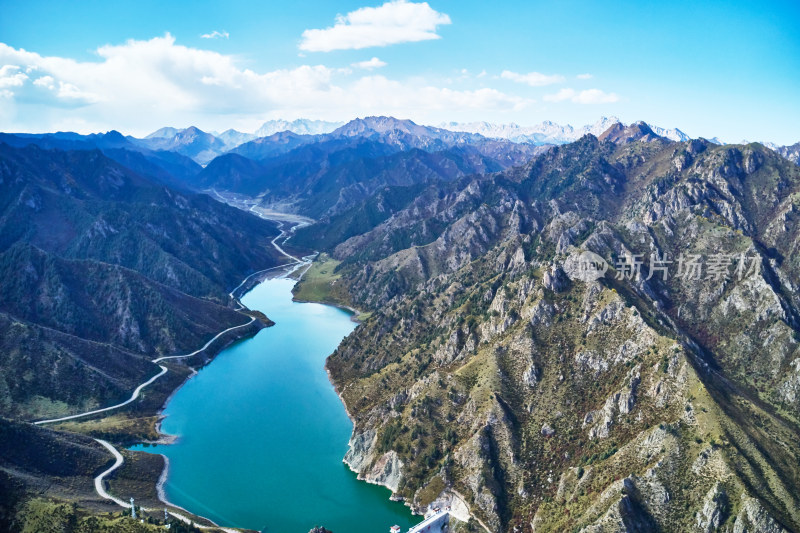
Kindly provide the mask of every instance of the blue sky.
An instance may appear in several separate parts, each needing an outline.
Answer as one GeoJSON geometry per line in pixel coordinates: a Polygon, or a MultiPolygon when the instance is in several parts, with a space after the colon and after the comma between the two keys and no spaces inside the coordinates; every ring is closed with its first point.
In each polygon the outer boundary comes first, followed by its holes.
{"type": "Polygon", "coordinates": [[[462,0],[329,2],[94,1],[60,2],[0,0],[0,131],[78,130],[83,132],[113,129],[141,135],[165,125],[251,131],[267,118],[315,118],[339,120],[374,114],[390,114],[424,123],[483,120],[528,125],[547,120],[579,126],[613,114],[626,122],[643,120],[665,127],[677,127],[693,136],[717,136],[732,143],[745,139],[789,144],[800,138],[800,2],[601,2],[597,1],[517,2],[462,0]]]}

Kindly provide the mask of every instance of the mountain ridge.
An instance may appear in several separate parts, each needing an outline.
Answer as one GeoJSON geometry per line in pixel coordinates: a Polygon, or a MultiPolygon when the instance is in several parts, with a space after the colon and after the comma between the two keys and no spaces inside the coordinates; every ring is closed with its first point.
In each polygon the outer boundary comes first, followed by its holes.
{"type": "Polygon", "coordinates": [[[278,233],[273,224],[199,194],[178,192],[129,170],[96,149],[76,151],[45,150],[33,144],[19,149],[0,143],[0,267],[5,274],[0,282],[1,310],[6,324],[0,363],[7,379],[0,384],[1,415],[23,415],[30,409],[43,416],[89,403],[118,398],[135,379],[154,368],[142,358],[153,353],[169,353],[190,348],[222,328],[246,322],[247,317],[232,309],[228,291],[250,273],[282,262],[268,242],[278,233]],[[45,384],[19,378],[34,362],[55,368],[45,384]],[[113,361],[127,359],[138,363],[123,366],[113,361]],[[77,375],[91,375],[92,379],[74,381],[77,375]],[[31,400],[32,394],[41,396],[38,403],[31,400]],[[8,404],[9,394],[18,401],[8,404]]]}
{"type": "MultiPolygon", "coordinates": [[[[454,504],[474,517],[460,531],[477,531],[477,520],[497,532],[643,530],[789,531],[800,528],[800,333],[800,252],[800,168],[786,155],[758,144],[718,145],[704,139],[674,141],[643,121],[628,125],[606,118],[566,145],[541,146],[430,127],[390,117],[364,117],[325,134],[302,135],[286,131],[253,140],[215,158],[184,182],[187,188],[233,192],[246,208],[288,207],[318,220],[293,232],[287,246],[325,252],[335,276],[303,280],[340,305],[363,310],[363,322],[327,360],[327,370],[355,424],[346,462],[361,477],[378,484],[392,479],[392,490],[418,512],[454,504]],[[646,275],[656,256],[665,260],[668,275],[646,275]],[[697,255],[703,275],[676,275],[697,255]],[[599,278],[584,263],[608,266],[599,278]]],[[[126,167],[124,160],[147,169],[184,156],[142,147],[117,132],[91,136],[64,133],[30,137],[2,134],[0,160],[0,415],[24,419],[65,414],[115,402],[156,369],[148,358],[201,344],[216,328],[245,322],[227,294],[244,275],[281,261],[268,244],[279,232],[273,225],[201,194],[169,187],[166,166],[161,178],[126,167]]],[[[117,443],[155,433],[153,411],[175,383],[165,382],[107,426],[117,443]]],[[[206,138],[200,129],[161,130],[159,140],[206,138]]],[[[4,460],[0,462],[0,482],[30,483],[4,460]]],[[[170,376],[178,381],[192,370],[171,361],[170,376]]],[[[38,431],[27,437],[56,442],[59,436],[38,431]]]]}
{"type": "Polygon", "coordinates": [[[798,297],[791,291],[800,273],[794,253],[800,220],[794,215],[800,170],[761,145],[717,146],[702,139],[677,143],[658,136],[644,123],[611,129],[547,151],[525,165],[409,194],[407,200],[379,218],[371,230],[325,246],[339,262],[336,294],[350,295],[348,304],[373,313],[338,349],[326,365],[356,424],[347,460],[366,479],[381,479],[380,467],[395,456],[393,479],[401,478],[397,494],[419,511],[464,497],[474,515],[497,531],[689,530],[712,522],[711,530],[738,527],[782,532],[800,527],[796,486],[800,485],[797,444],[800,382],[795,375],[798,297]],[[620,258],[653,252],[673,258],[702,251],[757,257],[764,271],[749,270],[718,285],[707,280],[619,278],[620,258]],[[578,261],[589,250],[611,265],[604,279],[585,278],[578,261]],[[767,330],[781,340],[755,345],[747,339],[762,338],[767,330]]]}

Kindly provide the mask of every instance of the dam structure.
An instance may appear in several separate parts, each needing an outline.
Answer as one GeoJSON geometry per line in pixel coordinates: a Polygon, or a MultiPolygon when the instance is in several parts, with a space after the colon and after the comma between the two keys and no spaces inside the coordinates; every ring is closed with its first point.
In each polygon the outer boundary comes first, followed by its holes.
{"type": "MultiPolygon", "coordinates": [[[[449,509],[442,510],[437,508],[430,511],[422,522],[409,529],[407,533],[447,533],[449,530],[449,522],[450,514],[449,509]]],[[[390,529],[390,533],[400,533],[401,530],[399,526],[394,526],[390,529]]]]}

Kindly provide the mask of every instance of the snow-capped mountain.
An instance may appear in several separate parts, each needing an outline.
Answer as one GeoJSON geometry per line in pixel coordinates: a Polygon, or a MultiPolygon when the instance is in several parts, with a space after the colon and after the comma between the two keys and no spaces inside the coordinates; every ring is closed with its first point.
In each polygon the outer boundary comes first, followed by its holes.
{"type": "Polygon", "coordinates": [[[320,120],[298,119],[290,122],[285,120],[280,119],[278,120],[270,120],[264,123],[255,133],[255,137],[266,137],[278,132],[289,131],[302,135],[316,135],[329,133],[345,124],[341,122],[332,122],[320,120]]]}
{"type": "Polygon", "coordinates": [[[184,130],[180,129],[171,127],[163,127],[146,136],[145,139],[159,139],[172,138],[179,134],[179,133],[184,130]]]}
{"type": "Polygon", "coordinates": [[[603,117],[594,124],[584,126],[578,129],[574,128],[570,125],[561,125],[548,120],[532,126],[521,126],[515,123],[505,124],[494,124],[486,122],[459,123],[453,122],[442,124],[438,127],[454,131],[460,131],[479,134],[489,138],[505,139],[520,143],[543,144],[564,144],[575,140],[588,133],[598,136],[620,120],[615,117],[603,117]]]}
{"type": "MultiPolygon", "coordinates": [[[[288,145],[282,141],[286,135],[291,136],[287,144],[297,146],[313,141],[315,135],[333,138],[350,137],[377,137],[406,149],[413,148],[432,149],[436,147],[472,145],[490,146],[486,141],[510,141],[519,145],[531,145],[535,146],[570,143],[588,134],[599,137],[617,124],[622,131],[627,127],[616,117],[602,117],[594,123],[577,128],[548,121],[532,126],[521,126],[515,123],[497,124],[483,121],[466,123],[448,122],[435,127],[417,124],[409,120],[402,120],[391,117],[367,117],[344,123],[305,119],[266,121],[254,134],[230,129],[220,133],[206,133],[194,127],[184,128],[163,127],[142,139],[129,138],[134,143],[152,150],[170,150],[186,155],[202,165],[206,165],[217,156],[257,141],[259,145],[252,150],[263,156],[264,146],[276,143],[284,149],[288,145]],[[282,133],[281,139],[271,138],[282,133]]],[[[647,126],[652,134],[679,142],[689,141],[691,137],[677,128],[665,128],[642,122],[638,123],[647,126]]],[[[761,144],[797,163],[800,158],[797,146],[785,147],[766,142],[761,144]]],[[[719,145],[726,144],[717,137],[707,139],[719,145]]]]}
{"type": "Polygon", "coordinates": [[[159,129],[143,139],[135,139],[136,143],[152,150],[164,150],[173,151],[189,157],[201,165],[205,165],[217,156],[227,151],[225,143],[220,139],[193,126],[192,126],[184,129],[179,129],[167,127],[159,129]]]}
{"type": "Polygon", "coordinates": [[[658,135],[674,141],[681,142],[691,140],[691,137],[686,134],[679,129],[675,128],[669,128],[671,129],[664,128],[650,124],[647,125],[658,135]]]}
{"type": "Polygon", "coordinates": [[[487,122],[479,122],[463,123],[451,122],[440,124],[439,128],[455,131],[479,134],[487,138],[504,139],[520,143],[532,143],[537,144],[556,143],[560,144],[568,142],[574,138],[575,132],[571,125],[562,126],[550,121],[545,121],[538,125],[524,127],[514,123],[504,124],[495,124],[487,122]]]}
{"type": "Polygon", "coordinates": [[[800,142],[787,146],[778,146],[771,143],[765,143],[765,145],[771,145],[773,146],[768,146],[783,157],[796,164],[800,165],[800,142]]]}
{"type": "Polygon", "coordinates": [[[257,138],[257,134],[241,132],[233,129],[229,129],[221,133],[212,132],[214,135],[224,143],[227,150],[229,150],[257,138]]]}
{"type": "Polygon", "coordinates": [[[591,134],[598,138],[603,133],[616,124],[621,123],[620,119],[614,116],[609,117],[601,117],[598,121],[593,124],[584,126],[577,130],[575,136],[570,141],[579,139],[580,138],[587,134],[591,134]]]}
{"type": "MultiPolygon", "coordinates": [[[[758,143],[768,148],[796,164],[800,165],[800,142],[790,145],[783,146],[772,142],[761,142],[758,143]]],[[[751,142],[747,140],[742,140],[740,144],[748,144],[751,142]]],[[[718,144],[724,144],[723,142],[718,144]]]]}
{"type": "MultiPolygon", "coordinates": [[[[568,124],[563,126],[548,120],[533,126],[520,126],[514,123],[506,124],[494,124],[486,122],[459,123],[453,122],[442,124],[439,127],[453,131],[461,131],[480,134],[486,137],[500,139],[506,139],[516,142],[539,144],[562,144],[574,141],[589,133],[599,136],[614,124],[622,122],[617,118],[618,117],[602,117],[596,122],[579,128],[575,128],[568,124]]],[[[655,134],[676,141],[685,141],[691,138],[677,128],[668,129],[648,124],[655,134]]]]}

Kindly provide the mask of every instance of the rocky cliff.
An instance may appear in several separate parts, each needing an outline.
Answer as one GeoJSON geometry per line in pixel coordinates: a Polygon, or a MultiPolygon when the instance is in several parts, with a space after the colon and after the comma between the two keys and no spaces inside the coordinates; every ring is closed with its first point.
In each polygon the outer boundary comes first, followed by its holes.
{"type": "Polygon", "coordinates": [[[636,125],[553,149],[524,166],[428,189],[368,231],[351,237],[334,248],[343,278],[356,305],[374,313],[329,359],[328,368],[357,424],[347,462],[364,478],[387,484],[418,510],[459,493],[477,526],[493,531],[786,531],[800,528],[799,369],[797,211],[800,200],[800,169],[759,145],[719,147],[703,141],[670,142],[636,125]]]}

